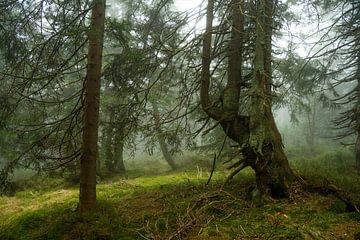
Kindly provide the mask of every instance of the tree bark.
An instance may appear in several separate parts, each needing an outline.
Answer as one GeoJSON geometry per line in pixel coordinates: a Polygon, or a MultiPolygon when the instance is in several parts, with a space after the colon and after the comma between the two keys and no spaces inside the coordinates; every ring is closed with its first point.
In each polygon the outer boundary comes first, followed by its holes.
{"type": "Polygon", "coordinates": [[[96,170],[97,150],[99,115],[100,83],[102,67],[102,57],[105,15],[105,0],[98,0],[93,2],[90,27],[88,35],[89,42],[87,62],[87,68],[85,80],[84,115],[83,138],[82,149],[83,151],[80,162],[80,184],[79,207],[80,212],[85,212],[94,209],[96,205],[96,170]]]}
{"type": "Polygon", "coordinates": [[[153,114],[156,128],[157,136],[160,147],[162,153],[164,158],[169,165],[172,169],[172,170],[176,170],[177,168],[175,163],[168,149],[168,147],[165,141],[164,134],[161,128],[160,116],[157,104],[153,101],[152,103],[153,109],[153,114]]]}

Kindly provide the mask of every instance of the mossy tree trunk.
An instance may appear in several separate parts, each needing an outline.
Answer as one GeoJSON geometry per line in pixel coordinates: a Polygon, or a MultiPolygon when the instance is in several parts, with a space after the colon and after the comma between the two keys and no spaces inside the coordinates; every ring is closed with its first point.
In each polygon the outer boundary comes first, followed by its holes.
{"type": "Polygon", "coordinates": [[[87,68],[85,80],[84,115],[82,152],[83,151],[80,162],[80,184],[79,207],[80,212],[85,212],[94,209],[96,205],[96,177],[97,145],[98,137],[99,115],[100,83],[102,67],[102,56],[105,18],[105,0],[98,0],[93,2],[90,27],[88,35],[89,43],[87,61],[87,68]]]}
{"type": "Polygon", "coordinates": [[[235,169],[230,178],[247,166],[251,166],[255,170],[257,187],[261,196],[268,195],[278,198],[287,197],[289,187],[294,176],[284,152],[281,137],[274,120],[271,107],[271,49],[273,0],[263,0],[257,1],[255,43],[253,67],[250,85],[245,83],[242,71],[243,62],[244,32],[244,0],[231,0],[231,14],[229,18],[232,22],[231,37],[228,49],[228,76],[224,93],[223,105],[219,107],[209,97],[210,79],[211,45],[214,1],[208,0],[206,31],[204,35],[202,66],[202,73],[200,95],[201,106],[208,115],[219,122],[226,133],[229,137],[239,143],[242,148],[243,158],[229,167],[235,169]],[[250,98],[248,116],[240,115],[240,97],[243,91],[250,98]]]}

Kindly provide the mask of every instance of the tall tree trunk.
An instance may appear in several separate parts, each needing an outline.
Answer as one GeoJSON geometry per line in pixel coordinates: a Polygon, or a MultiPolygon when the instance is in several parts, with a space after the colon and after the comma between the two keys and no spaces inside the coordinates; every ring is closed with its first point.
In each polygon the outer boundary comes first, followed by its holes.
{"type": "Polygon", "coordinates": [[[164,158],[169,165],[172,169],[172,170],[176,170],[177,168],[175,163],[168,149],[168,147],[165,141],[164,133],[163,132],[161,128],[160,116],[157,104],[153,101],[152,103],[153,109],[153,114],[156,128],[157,136],[160,147],[162,153],[164,158]]]}
{"type": "Polygon", "coordinates": [[[84,116],[83,137],[82,149],[83,151],[80,162],[80,184],[79,207],[80,212],[85,212],[94,209],[96,205],[96,172],[97,144],[98,136],[99,114],[100,84],[102,65],[103,35],[104,36],[105,9],[106,1],[104,0],[97,0],[93,2],[90,27],[88,35],[89,43],[87,62],[87,70],[85,80],[84,116]]]}

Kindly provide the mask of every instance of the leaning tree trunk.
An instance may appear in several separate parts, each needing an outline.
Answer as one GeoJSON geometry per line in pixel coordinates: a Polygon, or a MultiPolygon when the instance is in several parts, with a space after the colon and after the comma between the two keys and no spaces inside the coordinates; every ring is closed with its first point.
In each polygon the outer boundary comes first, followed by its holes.
{"type": "Polygon", "coordinates": [[[162,153],[164,158],[169,165],[172,169],[172,170],[176,170],[177,168],[172,156],[169,151],[168,148],[167,143],[166,145],[164,134],[161,128],[160,116],[158,108],[156,103],[153,100],[152,104],[153,108],[153,115],[155,123],[156,131],[158,140],[160,147],[162,153]]]}
{"type": "Polygon", "coordinates": [[[83,138],[82,149],[83,151],[80,162],[80,185],[79,208],[80,212],[85,212],[94,209],[96,205],[96,169],[97,149],[99,114],[100,83],[102,63],[102,56],[105,14],[105,0],[96,0],[92,8],[92,11],[90,27],[88,36],[89,44],[87,62],[87,69],[85,81],[84,115],[83,138]]]}
{"type": "Polygon", "coordinates": [[[224,93],[223,106],[219,106],[212,101],[209,94],[210,82],[211,46],[214,0],[208,0],[206,31],[204,35],[200,96],[201,106],[208,115],[218,121],[228,136],[239,143],[242,148],[243,158],[229,167],[235,169],[230,178],[247,166],[251,166],[255,170],[257,187],[261,196],[269,195],[278,198],[287,197],[289,186],[294,176],[284,152],[281,137],[274,120],[271,107],[271,48],[273,0],[259,0],[257,4],[255,43],[255,48],[252,77],[249,88],[242,75],[244,38],[244,0],[231,0],[231,10],[232,32],[228,50],[228,77],[224,93]],[[240,96],[242,92],[248,92],[250,99],[249,117],[240,115],[240,96]],[[246,88],[247,91],[240,91],[246,88]]]}

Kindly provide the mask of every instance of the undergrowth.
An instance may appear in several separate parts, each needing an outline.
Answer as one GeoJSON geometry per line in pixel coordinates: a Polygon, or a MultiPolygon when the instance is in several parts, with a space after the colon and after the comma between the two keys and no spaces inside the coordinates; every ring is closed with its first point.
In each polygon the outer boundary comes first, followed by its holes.
{"type": "MultiPolygon", "coordinates": [[[[14,197],[0,197],[0,239],[28,240],[35,239],[115,239],[193,239],[197,240],[210,239],[354,239],[360,235],[360,216],[356,213],[346,213],[344,204],[335,198],[300,192],[293,194],[289,200],[275,200],[260,206],[255,204],[249,197],[249,192],[255,181],[253,172],[249,169],[245,169],[229,184],[222,188],[224,180],[229,173],[225,171],[216,171],[209,186],[204,186],[209,176],[208,159],[202,160],[197,156],[197,164],[185,167],[189,162],[185,160],[179,171],[170,172],[165,168],[154,175],[150,175],[157,169],[149,168],[141,174],[146,176],[139,176],[135,169],[125,176],[106,179],[99,183],[97,190],[98,202],[96,211],[86,214],[77,213],[78,191],[77,187],[68,187],[59,183],[57,188],[53,188],[59,180],[50,179],[50,188],[41,189],[34,187],[16,193],[14,197]]],[[[352,162],[346,152],[318,155],[311,159],[293,158],[291,163],[300,173],[310,179],[321,181],[327,179],[341,184],[341,187],[352,187],[351,194],[356,195],[360,192],[359,184],[350,170],[345,167],[352,162]]],[[[42,178],[42,183],[47,179],[42,178]]]]}
{"type": "Polygon", "coordinates": [[[293,167],[293,168],[312,182],[314,183],[329,182],[334,183],[343,189],[355,195],[354,198],[360,199],[360,176],[357,172],[355,167],[356,165],[353,153],[349,149],[343,148],[339,148],[331,151],[327,151],[310,157],[298,156],[289,159],[290,163],[293,167]]]}

